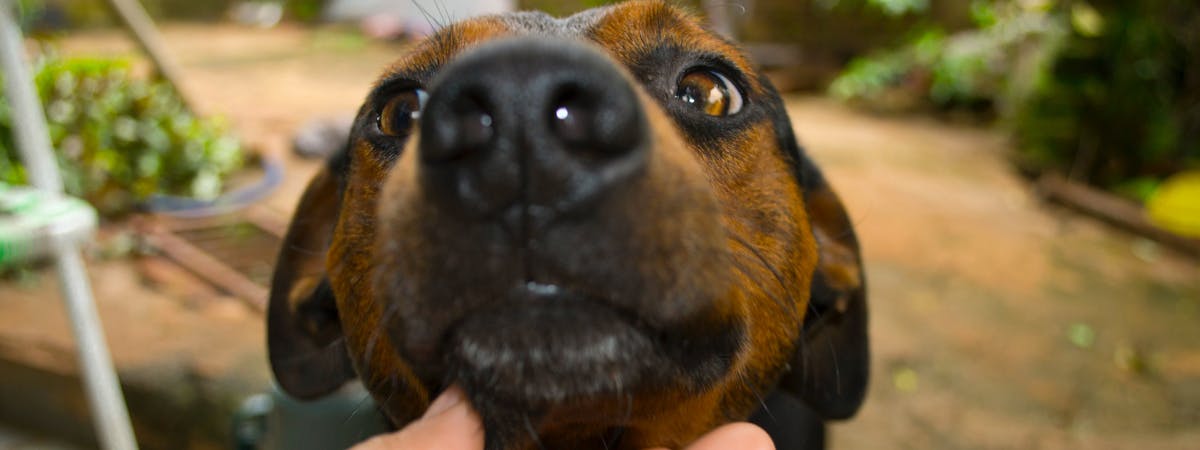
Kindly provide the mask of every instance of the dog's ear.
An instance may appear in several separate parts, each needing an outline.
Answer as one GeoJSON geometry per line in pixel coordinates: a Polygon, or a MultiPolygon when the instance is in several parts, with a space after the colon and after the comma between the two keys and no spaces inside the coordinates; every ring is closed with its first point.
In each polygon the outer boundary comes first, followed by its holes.
{"type": "Polygon", "coordinates": [[[302,197],[287,232],[278,259],[271,286],[267,318],[268,352],[275,378],[284,391],[296,398],[310,399],[332,392],[355,376],[345,345],[334,295],[326,278],[325,259],[336,223],[341,202],[340,173],[335,164],[330,164],[313,178],[302,197]]]}
{"type": "Polygon", "coordinates": [[[867,332],[867,312],[865,278],[857,239],[850,220],[839,199],[816,168],[804,155],[800,162],[805,166],[802,181],[805,191],[806,209],[818,250],[818,266],[813,276],[809,305],[790,370],[783,378],[780,386],[803,399],[814,411],[827,420],[844,419],[854,415],[863,401],[868,383],[870,365],[867,332]]]}
{"type": "Polygon", "coordinates": [[[809,304],[795,354],[790,363],[790,367],[781,380],[779,388],[801,399],[824,420],[837,420],[853,416],[861,405],[867,389],[870,365],[867,332],[866,284],[857,238],[850,220],[841,202],[815,165],[802,150],[795,136],[783,103],[766,77],[759,77],[773,101],[767,106],[775,127],[779,146],[794,164],[795,174],[803,190],[807,214],[818,249],[818,266],[813,276],[809,304]]]}

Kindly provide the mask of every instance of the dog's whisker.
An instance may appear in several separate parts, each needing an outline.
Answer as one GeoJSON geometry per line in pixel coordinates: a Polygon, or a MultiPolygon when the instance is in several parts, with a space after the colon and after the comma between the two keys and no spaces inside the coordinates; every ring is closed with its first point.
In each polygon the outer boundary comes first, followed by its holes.
{"type": "Polygon", "coordinates": [[[771,297],[795,320],[799,320],[800,315],[797,309],[796,301],[792,294],[792,289],[784,280],[782,275],[766,258],[757,248],[752,245],[739,235],[730,231],[727,234],[737,243],[741,245],[746,249],[760,262],[760,266],[769,272],[779,286],[783,294],[787,296],[785,303],[773,296],[771,297]]]}
{"type": "Polygon", "coordinates": [[[839,393],[843,392],[842,390],[840,366],[839,358],[837,356],[837,352],[836,348],[833,344],[832,340],[827,340],[827,344],[831,356],[830,359],[832,362],[835,375],[835,388],[834,392],[839,393]]]}
{"type": "Polygon", "coordinates": [[[618,385],[614,396],[617,404],[620,409],[614,423],[616,424],[608,435],[601,435],[600,438],[601,443],[605,449],[616,448],[624,434],[625,428],[632,416],[634,398],[633,394],[626,391],[623,386],[618,385]]]}
{"type": "Polygon", "coordinates": [[[339,337],[317,348],[310,352],[294,354],[286,358],[280,358],[278,361],[285,364],[291,363],[304,362],[313,356],[325,353],[327,350],[339,345],[345,345],[345,337],[339,337]]]}
{"type": "MultiPolygon", "coordinates": [[[[380,340],[384,338],[383,334],[386,330],[387,325],[392,320],[394,315],[398,314],[400,307],[399,303],[391,302],[387,306],[382,313],[376,326],[372,331],[367,340],[364,350],[364,355],[374,355],[377,346],[380,340]]],[[[364,366],[369,366],[371,358],[370,356],[363,361],[364,366]]]]}
{"type": "MultiPolygon", "coordinates": [[[[762,272],[750,269],[743,261],[733,260],[730,266],[735,270],[745,275],[757,284],[761,285],[758,275],[762,272]]],[[[781,310],[788,311],[794,310],[794,307],[789,307],[786,301],[774,292],[774,291],[763,289],[760,291],[776,304],[781,310]]]]}
{"type": "Polygon", "coordinates": [[[614,449],[618,447],[627,429],[628,424],[632,419],[634,410],[635,396],[629,392],[624,392],[624,414],[618,422],[619,426],[615,427],[612,435],[609,439],[605,441],[606,448],[608,448],[608,443],[611,442],[614,449]]]}
{"type": "MultiPolygon", "coordinates": [[[[634,408],[635,400],[635,396],[631,393],[625,393],[627,402],[626,405],[626,412],[624,420],[622,423],[628,423],[629,420],[632,419],[634,408]]],[[[622,431],[624,428],[622,426],[622,431]]]]}
{"type": "Polygon", "coordinates": [[[441,22],[428,11],[425,6],[421,4],[418,0],[409,0],[418,10],[421,15],[425,18],[428,25],[435,30],[443,28],[446,23],[441,22]]]}
{"type": "MultiPolygon", "coordinates": [[[[395,314],[399,312],[400,305],[395,302],[391,302],[380,316],[379,322],[368,339],[365,348],[365,355],[373,355],[380,339],[382,339],[385,328],[395,314]]],[[[371,358],[365,358],[369,361],[371,358]]],[[[370,364],[365,362],[364,364],[370,364]]]]}
{"type": "Polygon", "coordinates": [[[342,426],[348,424],[351,420],[357,416],[363,407],[371,402],[372,398],[370,395],[364,395],[363,398],[358,401],[348,415],[342,422],[342,426]]]}
{"type": "Polygon", "coordinates": [[[285,247],[288,249],[308,256],[316,256],[325,255],[325,249],[316,249],[304,247],[297,245],[293,244],[289,244],[285,247]]]}
{"type": "Polygon", "coordinates": [[[444,2],[435,1],[435,5],[437,8],[441,17],[442,23],[451,23],[455,21],[455,18],[453,17],[449,8],[444,2]]]}
{"type": "Polygon", "coordinates": [[[761,409],[772,421],[778,422],[778,420],[769,407],[766,402],[764,397],[757,390],[753,390],[754,394],[757,399],[761,409]]]}
{"type": "MultiPolygon", "coordinates": [[[[387,394],[381,401],[376,404],[377,408],[385,409],[400,390],[398,385],[400,381],[395,375],[389,375],[386,380],[387,389],[386,390],[387,394]]],[[[371,399],[373,396],[369,396],[365,399],[371,399]]],[[[373,389],[371,389],[372,392],[379,393],[373,389]]]]}
{"type": "Polygon", "coordinates": [[[546,450],[546,448],[541,440],[539,435],[534,427],[528,414],[522,414],[523,423],[525,428],[536,447],[541,450],[546,450]]]}

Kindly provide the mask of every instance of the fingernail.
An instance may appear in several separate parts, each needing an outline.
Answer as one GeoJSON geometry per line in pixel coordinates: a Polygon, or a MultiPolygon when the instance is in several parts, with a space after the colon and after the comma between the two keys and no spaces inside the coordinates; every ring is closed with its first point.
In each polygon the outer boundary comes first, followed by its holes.
{"type": "Polygon", "coordinates": [[[451,386],[442,392],[429,407],[423,417],[431,417],[442,413],[457,405],[463,401],[463,394],[462,389],[456,386],[451,386]]]}

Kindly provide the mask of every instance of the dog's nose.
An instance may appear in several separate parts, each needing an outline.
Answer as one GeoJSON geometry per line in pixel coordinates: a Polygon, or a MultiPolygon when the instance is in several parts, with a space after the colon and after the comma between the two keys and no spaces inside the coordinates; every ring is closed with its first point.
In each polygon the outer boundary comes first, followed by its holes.
{"type": "Polygon", "coordinates": [[[632,84],[611,59],[584,43],[528,37],[504,39],[470,51],[442,69],[430,86],[430,97],[421,118],[419,151],[421,163],[420,181],[434,202],[463,218],[476,219],[495,217],[509,225],[535,229],[579,210],[624,184],[643,171],[650,142],[646,120],[632,84]]]}

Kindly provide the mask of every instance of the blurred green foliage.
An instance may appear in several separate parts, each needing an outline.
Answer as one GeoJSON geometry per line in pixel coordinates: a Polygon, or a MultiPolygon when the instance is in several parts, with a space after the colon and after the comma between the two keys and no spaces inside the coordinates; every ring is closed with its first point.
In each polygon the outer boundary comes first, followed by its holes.
{"type": "Polygon", "coordinates": [[[975,111],[997,109],[1003,116],[1029,95],[1037,79],[1042,76],[1065,35],[1063,18],[1049,2],[1029,2],[974,0],[970,9],[973,28],[951,34],[936,26],[923,27],[898,48],[881,51],[854,60],[830,86],[830,93],[838,99],[861,103],[881,110],[907,110],[931,107],[943,110],[964,108],[975,111]]]}
{"type": "MultiPolygon", "coordinates": [[[[173,89],[165,83],[144,81],[131,76],[129,63],[121,60],[76,58],[65,59],[49,56],[38,62],[35,80],[47,117],[52,141],[67,192],[90,201],[102,214],[111,216],[129,212],[142,200],[154,193],[212,199],[221,192],[224,178],[242,165],[243,157],[238,141],[230,135],[225,124],[218,120],[197,118],[189,112],[173,89]]],[[[13,118],[9,102],[0,97],[0,182],[22,184],[27,181],[13,139],[13,118]]]]}
{"type": "Polygon", "coordinates": [[[1012,124],[1021,145],[1020,162],[1032,170],[1058,170],[1082,180],[1142,199],[1152,193],[1158,180],[1187,169],[1200,167],[1200,4],[1194,0],[1153,0],[1134,2],[1111,0],[1093,0],[1094,8],[1075,1],[1068,10],[1072,32],[1034,93],[1015,113],[1012,124]]]}
{"type": "Polygon", "coordinates": [[[1200,165],[1200,4],[1194,0],[1155,0],[1136,2],[1109,0],[975,0],[971,3],[972,29],[951,33],[932,26],[922,29],[897,48],[876,52],[853,61],[828,89],[837,98],[881,110],[967,110],[987,116],[995,114],[1012,129],[1019,142],[1018,164],[1029,172],[1054,171],[1140,199],[1152,193],[1161,178],[1200,165]]]}
{"type": "Polygon", "coordinates": [[[305,22],[314,22],[320,19],[326,0],[287,0],[284,4],[288,17],[305,22]]]}
{"type": "Polygon", "coordinates": [[[179,19],[209,21],[222,19],[230,8],[237,0],[206,0],[202,1],[190,0],[139,0],[151,15],[156,18],[179,19]]]}
{"type": "MultiPolygon", "coordinates": [[[[214,21],[223,19],[229,9],[237,0],[137,0],[155,20],[214,21]]],[[[119,22],[112,14],[104,0],[19,0],[37,5],[38,10],[47,7],[58,11],[69,26],[73,28],[87,28],[117,25],[119,22]]]]}
{"type": "Polygon", "coordinates": [[[880,11],[890,16],[894,17],[912,13],[923,13],[928,11],[930,6],[929,0],[816,0],[815,3],[827,9],[831,9],[842,5],[866,6],[880,11]]]}

